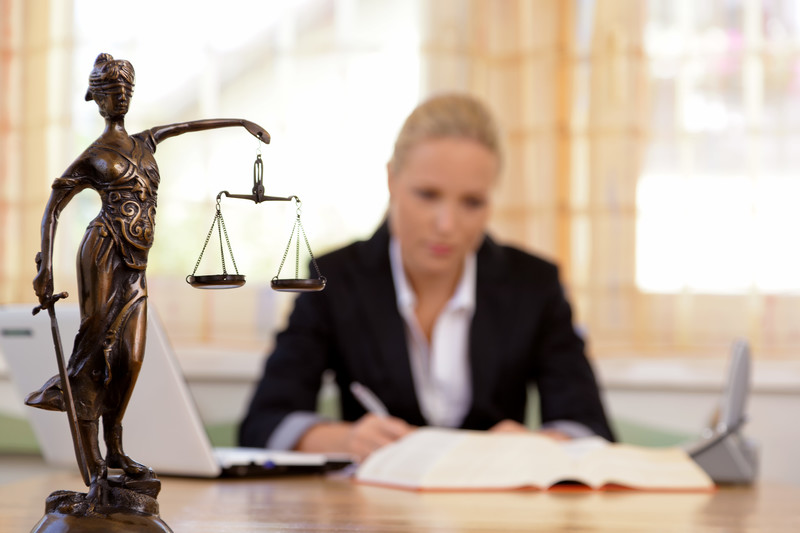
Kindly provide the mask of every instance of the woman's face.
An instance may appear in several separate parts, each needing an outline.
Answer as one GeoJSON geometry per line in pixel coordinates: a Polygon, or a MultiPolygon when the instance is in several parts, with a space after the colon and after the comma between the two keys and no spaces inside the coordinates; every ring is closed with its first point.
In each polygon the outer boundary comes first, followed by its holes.
{"type": "Polygon", "coordinates": [[[464,138],[450,137],[423,141],[410,150],[402,167],[389,172],[390,211],[389,220],[392,233],[400,242],[404,265],[410,276],[458,275],[466,255],[477,249],[483,238],[490,210],[490,193],[499,170],[497,157],[489,149],[475,141],[464,138]]]}
{"type": "Polygon", "coordinates": [[[131,86],[121,83],[120,84],[98,90],[92,90],[92,96],[98,106],[100,114],[105,118],[116,119],[124,117],[128,110],[133,91],[131,86]]]}

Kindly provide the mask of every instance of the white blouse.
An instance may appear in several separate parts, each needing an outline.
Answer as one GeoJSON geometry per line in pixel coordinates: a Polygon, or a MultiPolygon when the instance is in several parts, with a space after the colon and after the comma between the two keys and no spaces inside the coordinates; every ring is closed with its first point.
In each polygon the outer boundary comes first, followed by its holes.
{"type": "Polygon", "coordinates": [[[472,398],[470,367],[468,358],[470,325],[475,309],[476,275],[476,254],[471,254],[466,258],[461,278],[452,296],[436,320],[429,343],[416,318],[415,310],[417,298],[406,276],[402,263],[400,245],[397,240],[391,239],[389,249],[392,272],[399,311],[404,320],[407,344],[415,390],[422,414],[431,426],[458,427],[468,413],[472,398]]]}

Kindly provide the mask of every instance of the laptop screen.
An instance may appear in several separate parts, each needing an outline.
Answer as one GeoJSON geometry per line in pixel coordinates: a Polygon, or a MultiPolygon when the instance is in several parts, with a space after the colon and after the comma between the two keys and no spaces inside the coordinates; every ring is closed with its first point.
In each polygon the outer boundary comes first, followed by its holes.
{"type": "MultiPolygon", "coordinates": [[[[123,439],[125,450],[133,459],[154,469],[157,474],[167,474],[210,477],[218,476],[221,468],[213,455],[212,448],[187,385],[157,314],[151,306],[148,310],[148,325],[144,363],[123,421],[123,439]]],[[[58,373],[49,318],[46,312],[32,317],[33,304],[0,306],[0,349],[6,361],[21,404],[28,393],[39,388],[48,379],[58,373]]],[[[76,462],[66,415],[62,413],[24,407],[46,461],[55,465],[75,466],[76,462]]],[[[65,302],[56,305],[56,310],[65,356],[69,356],[81,319],[77,305],[65,302]]]]}

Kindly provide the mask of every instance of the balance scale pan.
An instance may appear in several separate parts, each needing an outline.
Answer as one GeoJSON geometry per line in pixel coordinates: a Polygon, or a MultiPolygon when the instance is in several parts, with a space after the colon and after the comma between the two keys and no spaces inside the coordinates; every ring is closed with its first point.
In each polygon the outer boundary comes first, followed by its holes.
{"type": "Polygon", "coordinates": [[[270,282],[273,290],[286,292],[311,292],[323,290],[326,284],[325,278],[312,278],[310,279],[274,279],[270,282]]]}
{"type": "Polygon", "coordinates": [[[215,275],[187,276],[186,280],[192,287],[200,289],[225,289],[241,287],[245,284],[245,276],[237,274],[221,274],[215,275]]]}

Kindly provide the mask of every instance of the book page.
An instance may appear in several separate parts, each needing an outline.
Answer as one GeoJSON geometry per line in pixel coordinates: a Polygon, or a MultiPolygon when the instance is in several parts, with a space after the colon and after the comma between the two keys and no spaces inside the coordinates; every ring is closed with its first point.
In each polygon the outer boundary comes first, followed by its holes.
{"type": "Polygon", "coordinates": [[[443,429],[421,428],[396,442],[383,447],[373,453],[360,465],[356,474],[357,479],[374,483],[393,485],[409,488],[418,488],[424,476],[442,456],[449,456],[453,447],[457,445],[464,437],[463,432],[443,429]]]}
{"type": "Polygon", "coordinates": [[[412,488],[435,489],[506,489],[526,487],[545,488],[575,471],[575,461],[562,451],[559,444],[550,438],[534,434],[494,433],[426,427],[417,430],[404,438],[373,453],[359,468],[356,478],[363,481],[412,488]]]}
{"type": "Polygon", "coordinates": [[[592,486],[599,487],[608,484],[616,484],[638,489],[666,490],[712,489],[715,485],[710,478],[689,456],[684,450],[675,447],[667,448],[649,448],[620,444],[616,444],[591,452],[580,459],[579,477],[592,486]]]}
{"type": "Polygon", "coordinates": [[[708,490],[714,487],[710,477],[680,448],[648,448],[612,443],[598,437],[561,442],[533,433],[497,433],[425,427],[420,429],[372,454],[359,468],[356,477],[359,481],[412,489],[433,490],[496,490],[526,488],[546,489],[561,481],[577,481],[594,489],[613,484],[638,489],[665,490],[708,490]]]}
{"type": "Polygon", "coordinates": [[[574,460],[578,460],[595,451],[613,445],[608,441],[602,437],[594,436],[593,437],[577,438],[564,441],[559,441],[558,444],[562,451],[574,460]]]}
{"type": "Polygon", "coordinates": [[[467,432],[463,438],[451,448],[448,454],[441,456],[424,476],[420,485],[424,488],[436,488],[457,487],[465,489],[508,489],[530,487],[544,489],[575,472],[575,461],[562,451],[558,442],[537,434],[511,433],[467,432]]]}

